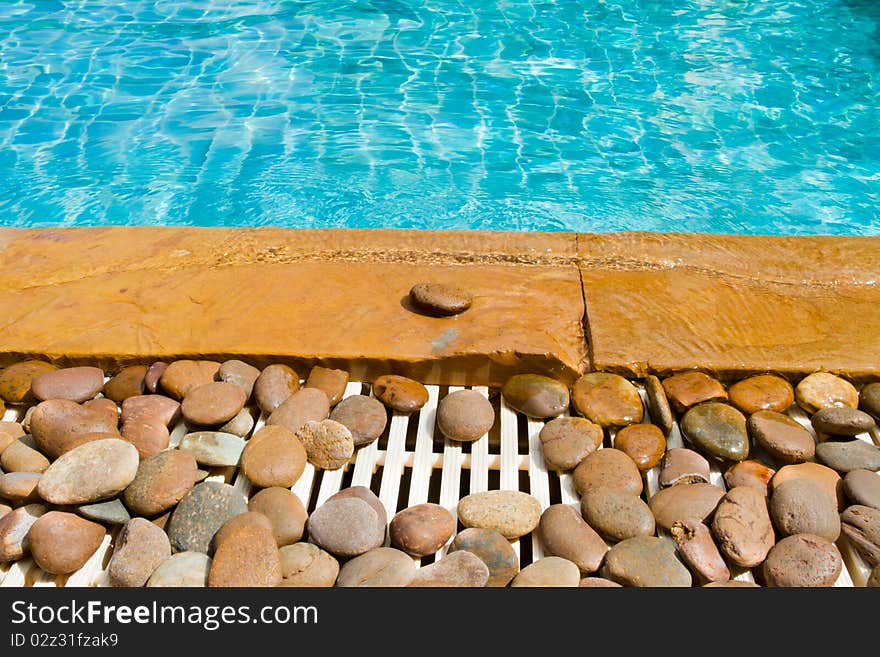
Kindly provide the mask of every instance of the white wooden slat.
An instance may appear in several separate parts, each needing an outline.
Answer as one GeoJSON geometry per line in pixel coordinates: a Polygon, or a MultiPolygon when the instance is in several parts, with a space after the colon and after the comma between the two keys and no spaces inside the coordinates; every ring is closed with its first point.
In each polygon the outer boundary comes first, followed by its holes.
{"type": "MultiPolygon", "coordinates": [[[[467,466],[470,472],[469,493],[483,492],[488,490],[489,456],[489,436],[486,434],[471,444],[471,451],[470,460],[467,466]]],[[[473,390],[488,398],[489,392],[488,387],[474,387],[473,390]]]]}
{"type": "Polygon", "coordinates": [[[10,567],[2,583],[0,583],[0,587],[21,587],[25,586],[27,575],[31,568],[37,568],[32,559],[26,557],[13,563],[10,567]]]}
{"type": "Polygon", "coordinates": [[[428,501],[429,485],[434,460],[433,445],[433,437],[436,415],[436,410],[439,399],[439,386],[430,385],[425,387],[428,391],[428,400],[419,413],[415,450],[412,467],[412,474],[409,493],[408,506],[424,503],[428,501]]]}
{"type": "Polygon", "coordinates": [[[103,538],[101,544],[98,549],[79,570],[70,575],[64,587],[84,587],[93,586],[99,579],[103,570],[103,563],[106,556],[111,550],[110,546],[113,541],[113,533],[108,531],[103,538]]]}
{"type": "Polygon", "coordinates": [[[517,413],[502,397],[500,410],[501,416],[501,423],[500,427],[501,441],[500,450],[501,454],[500,475],[500,490],[519,490],[518,461],[518,438],[519,438],[517,413]]]}
{"type": "MultiPolygon", "coordinates": [[[[463,460],[461,443],[445,439],[442,466],[439,504],[448,510],[457,519],[457,507],[460,494],[460,477],[463,460]]],[[[450,394],[464,388],[450,386],[448,392],[450,394]]],[[[436,558],[440,559],[445,549],[442,548],[436,552],[436,558]]]]}
{"type": "Polygon", "coordinates": [[[316,502],[316,508],[320,507],[323,503],[333,495],[340,491],[345,469],[350,466],[347,465],[335,470],[324,470],[322,475],[321,482],[316,502]]]}
{"type": "MultiPolygon", "coordinates": [[[[548,508],[550,503],[549,478],[540,443],[539,434],[544,425],[542,421],[529,418],[527,423],[529,454],[529,480],[530,494],[537,499],[541,506],[542,511],[548,508]]],[[[532,561],[537,561],[545,556],[545,550],[537,531],[532,531],[532,561]]]]}
{"type": "Polygon", "coordinates": [[[403,473],[405,457],[405,444],[409,419],[409,415],[395,411],[392,417],[389,429],[389,435],[387,447],[385,451],[385,458],[379,496],[380,501],[384,505],[389,522],[397,512],[397,505],[401,478],[403,473]]]}

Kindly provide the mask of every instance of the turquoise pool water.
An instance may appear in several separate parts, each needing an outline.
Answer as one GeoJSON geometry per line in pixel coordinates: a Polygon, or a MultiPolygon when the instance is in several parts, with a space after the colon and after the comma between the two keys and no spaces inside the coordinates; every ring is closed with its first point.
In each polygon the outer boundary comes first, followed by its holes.
{"type": "Polygon", "coordinates": [[[873,0],[432,0],[0,0],[0,224],[16,226],[131,224],[257,225],[607,231],[638,230],[797,234],[880,235],[880,3],[873,0]]]}

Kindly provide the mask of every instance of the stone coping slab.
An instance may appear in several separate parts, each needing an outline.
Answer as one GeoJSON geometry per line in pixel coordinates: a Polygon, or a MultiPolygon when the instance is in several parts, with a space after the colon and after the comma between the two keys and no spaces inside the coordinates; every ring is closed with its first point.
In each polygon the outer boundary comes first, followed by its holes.
{"type": "Polygon", "coordinates": [[[636,233],[602,234],[371,230],[296,230],[277,228],[97,227],[93,228],[0,229],[0,366],[25,357],[45,357],[61,364],[98,363],[111,373],[123,365],[156,359],[241,357],[260,365],[282,361],[304,370],[316,363],[350,369],[353,379],[368,380],[392,370],[431,383],[458,385],[500,385],[512,372],[537,371],[571,382],[586,369],[606,369],[634,376],[698,368],[724,376],[770,370],[793,375],[824,369],[859,379],[880,378],[880,238],[840,237],[780,237],[636,233]],[[410,312],[404,299],[410,287],[420,281],[446,282],[472,290],[474,307],[455,318],[430,318],[410,312]]]}

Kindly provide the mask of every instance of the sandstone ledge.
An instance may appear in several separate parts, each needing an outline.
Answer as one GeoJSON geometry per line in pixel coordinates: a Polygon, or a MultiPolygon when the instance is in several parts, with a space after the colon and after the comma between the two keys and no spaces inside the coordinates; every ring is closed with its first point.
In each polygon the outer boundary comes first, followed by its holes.
{"type": "Polygon", "coordinates": [[[511,374],[528,370],[570,381],[590,367],[637,376],[696,367],[725,376],[768,370],[797,375],[823,368],[859,379],[880,378],[880,238],[713,236],[709,235],[496,233],[475,231],[293,230],[276,228],[104,227],[64,229],[0,229],[0,247],[5,265],[0,273],[0,366],[26,356],[46,357],[61,364],[97,363],[111,372],[126,364],[184,357],[244,358],[258,365],[284,361],[304,370],[315,363],[349,369],[354,379],[367,380],[391,370],[429,383],[499,385],[511,374]],[[475,295],[474,307],[456,318],[431,318],[409,312],[403,300],[412,284],[426,279],[469,288],[475,295]]]}

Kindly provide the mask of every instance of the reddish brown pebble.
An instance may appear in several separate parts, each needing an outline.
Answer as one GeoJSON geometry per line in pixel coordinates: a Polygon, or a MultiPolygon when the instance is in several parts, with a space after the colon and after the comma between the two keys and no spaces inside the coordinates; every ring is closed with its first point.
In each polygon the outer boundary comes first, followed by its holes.
{"type": "Polygon", "coordinates": [[[124,369],[117,374],[106,383],[103,392],[105,397],[120,403],[130,397],[137,396],[143,394],[145,390],[144,380],[148,370],[147,366],[132,366],[124,369]]]}
{"type": "Polygon", "coordinates": [[[642,401],[637,389],[623,377],[615,374],[602,372],[590,372],[580,377],[573,386],[571,398],[578,413],[603,427],[624,426],[642,421],[644,411],[642,401]]]}
{"type": "Polygon", "coordinates": [[[592,588],[618,588],[622,586],[616,582],[600,577],[588,577],[580,579],[579,587],[592,588]]]}
{"type": "Polygon", "coordinates": [[[160,386],[168,395],[177,400],[182,400],[193,388],[213,382],[221,364],[213,361],[198,360],[178,360],[169,364],[162,374],[160,381],[160,386]]]}
{"type": "Polygon", "coordinates": [[[702,523],[687,519],[673,523],[670,532],[678,548],[679,553],[685,563],[701,582],[722,581],[730,579],[730,572],[714,540],[708,527],[702,523]]]}
{"type": "Polygon", "coordinates": [[[791,464],[812,460],[815,455],[815,440],[812,434],[795,420],[786,415],[770,410],[762,410],[752,414],[747,421],[748,434],[754,442],[760,446],[774,459],[781,464],[791,464]]]}
{"type": "Polygon", "coordinates": [[[720,501],[725,496],[725,491],[720,487],[704,483],[695,483],[686,485],[677,485],[666,488],[658,492],[650,498],[649,505],[658,526],[668,530],[677,522],[688,520],[705,521],[711,517],[720,501]]]}
{"type": "Polygon", "coordinates": [[[198,468],[195,460],[189,453],[178,450],[166,450],[140,462],[134,480],[128,485],[123,494],[123,502],[134,513],[150,517],[174,507],[195,484],[198,477],[198,468]]]}
{"type": "Polygon", "coordinates": [[[625,427],[618,432],[614,440],[614,447],[624,452],[635,462],[640,471],[645,472],[658,464],[666,450],[666,440],[661,429],[653,424],[636,424],[625,427]]]}
{"type": "Polygon", "coordinates": [[[419,410],[427,403],[429,396],[427,388],[417,381],[399,375],[382,375],[372,383],[372,394],[381,402],[390,408],[405,413],[409,413],[419,410]]]}
{"type": "Polygon", "coordinates": [[[50,462],[36,447],[35,441],[28,435],[15,441],[5,449],[0,456],[0,464],[5,472],[10,473],[19,472],[42,473],[49,467],[50,462]]]}
{"type": "Polygon", "coordinates": [[[216,381],[229,383],[239,386],[245,393],[247,400],[251,397],[254,385],[261,372],[260,370],[240,360],[232,359],[221,364],[215,376],[216,381]]]}
{"type": "Polygon", "coordinates": [[[191,388],[184,397],[181,407],[182,413],[187,422],[197,425],[215,426],[226,422],[234,417],[243,407],[247,399],[247,395],[241,387],[233,383],[213,382],[191,388]]]}
{"type": "Polygon", "coordinates": [[[846,498],[843,488],[843,482],[839,474],[834,470],[818,463],[808,462],[792,465],[786,465],[778,470],[771,481],[771,492],[784,482],[788,480],[800,478],[807,478],[819,482],[831,496],[837,499],[838,511],[843,510],[846,504],[846,498]]]}
{"type": "Polygon", "coordinates": [[[676,412],[683,413],[697,404],[708,401],[725,401],[729,397],[720,382],[704,373],[696,371],[690,371],[673,375],[663,380],[662,384],[669,401],[676,412]]]}
{"type": "Polygon", "coordinates": [[[710,467],[708,461],[700,454],[693,450],[685,448],[673,448],[668,450],[662,459],[659,480],[660,487],[664,488],[678,484],[710,483],[710,467]]]}
{"type": "Polygon", "coordinates": [[[748,486],[757,489],[766,497],[769,493],[769,484],[776,471],[761,463],[754,460],[747,460],[735,464],[726,470],[724,478],[728,488],[733,488],[739,486],[748,486]]]}
{"type": "Polygon", "coordinates": [[[269,425],[259,429],[246,444],[241,456],[241,470],[255,486],[266,488],[276,486],[287,488],[293,486],[303,473],[307,460],[306,450],[295,434],[288,428],[278,425],[269,425]]]}
{"type": "Polygon", "coordinates": [[[351,433],[356,448],[370,443],[377,439],[384,432],[387,422],[387,410],[377,399],[363,395],[352,395],[341,401],[330,413],[330,419],[346,426],[351,433]]]}
{"type": "Polygon", "coordinates": [[[105,534],[105,527],[70,513],[55,511],[50,511],[36,520],[28,533],[28,542],[33,559],[40,568],[51,574],[68,574],[80,569],[99,547],[105,534]]]}
{"type": "Polygon", "coordinates": [[[576,490],[582,495],[589,487],[602,487],[615,489],[630,493],[637,496],[641,494],[643,487],[642,477],[634,461],[622,451],[612,448],[593,451],[578,466],[573,473],[573,479],[576,490]]]}
{"type": "Polygon", "coordinates": [[[552,420],[544,425],[539,434],[539,438],[543,456],[547,466],[552,469],[562,471],[568,471],[574,469],[587,455],[596,450],[602,443],[604,435],[602,427],[585,418],[575,417],[560,417],[552,420]]]}
{"type": "Polygon", "coordinates": [[[346,370],[326,368],[319,366],[314,366],[310,372],[304,387],[309,388],[315,388],[321,390],[327,395],[330,406],[334,406],[343,398],[349,379],[349,374],[346,370]]]}
{"type": "Polygon", "coordinates": [[[712,523],[712,531],[722,552],[735,564],[747,568],[759,565],[764,560],[775,541],[773,526],[764,496],[759,490],[746,486],[730,489],[717,506],[712,523]]]}
{"type": "Polygon", "coordinates": [[[157,361],[150,365],[144,377],[144,383],[145,389],[151,393],[156,393],[159,387],[159,382],[163,373],[168,368],[168,363],[160,361],[157,361]]]}
{"type": "Polygon", "coordinates": [[[34,378],[31,385],[32,392],[37,399],[45,401],[51,399],[65,399],[79,403],[94,398],[104,387],[104,373],[101,369],[94,367],[72,367],[43,373],[34,378]]]}
{"type": "Polygon", "coordinates": [[[111,420],[107,414],[89,409],[69,400],[50,400],[39,403],[34,409],[30,424],[31,433],[40,449],[49,457],[56,458],[70,449],[76,444],[79,436],[98,433],[116,433],[116,419],[111,420]]]}
{"type": "Polygon", "coordinates": [[[432,315],[447,316],[459,314],[471,307],[472,299],[470,293],[458,287],[437,283],[418,283],[411,288],[409,297],[411,302],[418,310],[432,315]]]}
{"type": "Polygon", "coordinates": [[[267,413],[272,413],[295,393],[300,390],[300,383],[299,376],[291,367],[280,364],[273,364],[265,368],[255,382],[253,393],[256,401],[261,410],[267,413]]]}
{"type": "Polygon", "coordinates": [[[272,412],[267,421],[266,425],[282,425],[295,432],[301,428],[309,422],[319,422],[329,417],[330,410],[328,400],[325,394],[320,390],[303,388],[292,395],[272,412]]]}
{"type": "Polygon", "coordinates": [[[590,573],[598,570],[603,560],[608,547],[602,538],[581,516],[575,508],[566,504],[555,504],[550,506],[542,513],[538,527],[538,532],[544,546],[549,554],[565,558],[576,564],[582,573],[590,573]]]}
{"type": "Polygon", "coordinates": [[[23,404],[33,402],[35,398],[32,392],[32,380],[42,374],[57,370],[56,366],[46,362],[34,360],[29,360],[10,365],[0,373],[0,399],[12,404],[23,404]]]}
{"type": "Polygon", "coordinates": [[[424,503],[409,507],[397,513],[391,521],[389,528],[389,534],[391,543],[409,554],[416,556],[424,556],[435,553],[450,539],[456,529],[456,521],[450,512],[440,505],[431,503],[424,503]]]}
{"type": "Polygon", "coordinates": [[[241,516],[230,518],[216,533],[220,537],[212,560],[208,577],[208,587],[276,587],[282,582],[281,562],[277,545],[267,519],[261,514],[251,512],[242,515],[262,517],[265,522],[243,522],[241,516]]]}
{"type": "Polygon", "coordinates": [[[302,538],[308,515],[305,508],[297,495],[287,488],[275,487],[269,487],[258,492],[248,501],[248,510],[264,514],[270,521],[276,542],[279,547],[295,543],[302,538]]]}
{"type": "Polygon", "coordinates": [[[794,403],[794,390],[789,382],[777,376],[766,374],[747,378],[732,385],[729,390],[730,403],[744,413],[748,415],[764,410],[782,413],[794,403]]]}
{"type": "Polygon", "coordinates": [[[764,576],[768,586],[783,587],[828,587],[833,586],[841,572],[843,564],[840,553],[834,544],[821,537],[808,534],[799,534],[782,539],[771,549],[763,566],[764,576]]]}

